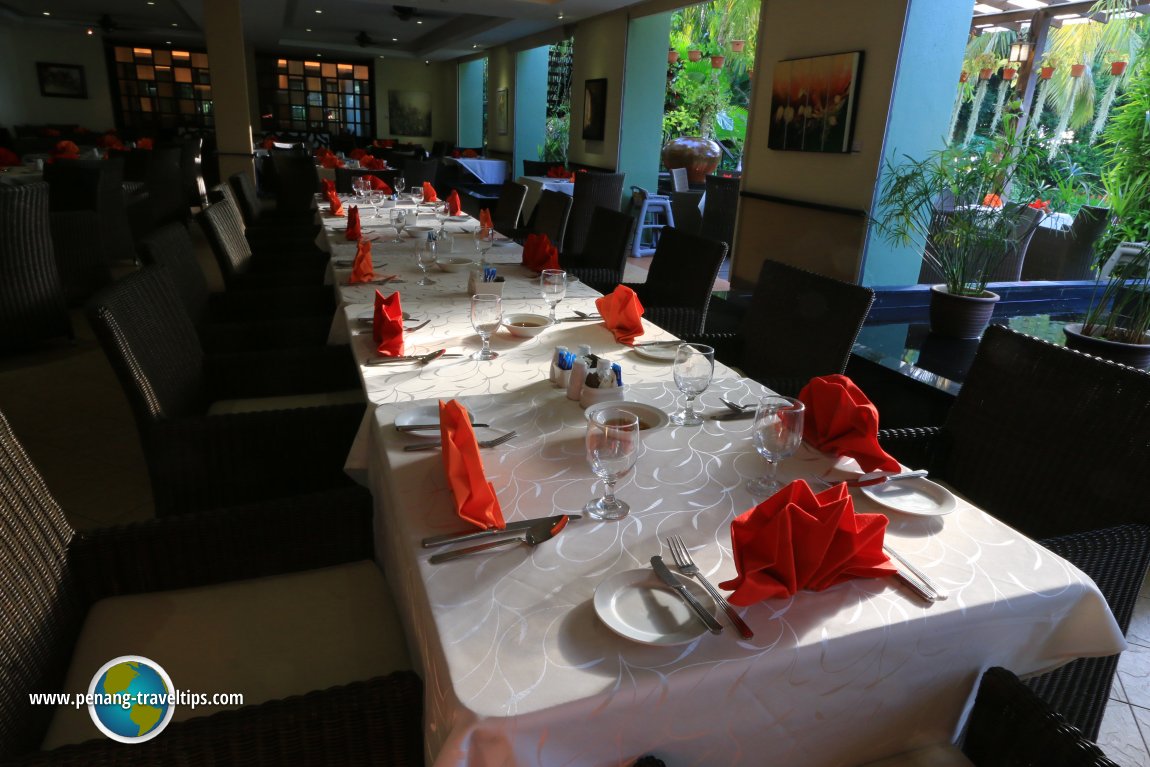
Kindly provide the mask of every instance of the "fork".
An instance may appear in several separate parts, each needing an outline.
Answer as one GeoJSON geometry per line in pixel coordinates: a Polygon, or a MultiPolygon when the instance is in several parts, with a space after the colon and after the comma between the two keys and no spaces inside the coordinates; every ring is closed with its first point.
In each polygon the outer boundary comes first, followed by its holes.
{"type": "Polygon", "coordinates": [[[742,638],[749,639],[753,637],[753,632],[717,589],[702,575],[680,536],[674,535],[667,538],[667,542],[677,569],[684,575],[696,578],[704,587],[716,602],[724,611],[742,638]]]}
{"type": "Polygon", "coordinates": [[[403,332],[413,332],[423,328],[430,323],[430,319],[429,319],[417,325],[410,327],[405,327],[403,332]]]}
{"type": "MultiPolygon", "coordinates": [[[[477,441],[480,448],[488,448],[497,446],[502,444],[517,436],[517,432],[513,430],[497,438],[477,441]]],[[[442,441],[437,441],[405,446],[404,449],[407,452],[412,452],[438,449],[442,447],[442,441]]]]}

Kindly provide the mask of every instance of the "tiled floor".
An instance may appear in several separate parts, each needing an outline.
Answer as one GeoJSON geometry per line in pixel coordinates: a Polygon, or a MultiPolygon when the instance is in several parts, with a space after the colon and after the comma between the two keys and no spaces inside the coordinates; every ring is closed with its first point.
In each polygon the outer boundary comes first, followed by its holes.
{"type": "Polygon", "coordinates": [[[1109,757],[1124,767],[1150,767],[1150,583],[1144,582],[1132,624],[1127,636],[1129,648],[1119,659],[1118,677],[1114,684],[1098,741],[1109,757]]]}

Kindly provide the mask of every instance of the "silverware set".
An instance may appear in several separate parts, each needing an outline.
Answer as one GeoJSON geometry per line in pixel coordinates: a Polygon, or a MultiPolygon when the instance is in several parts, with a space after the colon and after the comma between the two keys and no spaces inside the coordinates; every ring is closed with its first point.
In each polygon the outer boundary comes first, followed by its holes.
{"type": "Polygon", "coordinates": [[[697,579],[728,617],[742,638],[747,639],[754,637],[752,631],[735,609],[699,570],[692,558],[685,544],[680,536],[668,536],[667,542],[677,569],[683,575],[697,579]]]}
{"type": "MultiPolygon", "coordinates": [[[[479,440],[477,444],[481,448],[489,448],[498,446],[512,439],[517,436],[517,432],[513,430],[496,438],[484,440],[479,440]]],[[[405,446],[403,451],[408,452],[428,451],[442,448],[442,442],[437,440],[418,444],[405,446]]]]}
{"type": "Polygon", "coordinates": [[[382,357],[369,359],[363,363],[365,366],[372,367],[393,364],[408,363],[423,364],[439,358],[455,358],[462,357],[462,354],[454,353],[446,353],[446,349],[440,349],[435,351],[421,355],[411,355],[391,357],[382,357]]]}

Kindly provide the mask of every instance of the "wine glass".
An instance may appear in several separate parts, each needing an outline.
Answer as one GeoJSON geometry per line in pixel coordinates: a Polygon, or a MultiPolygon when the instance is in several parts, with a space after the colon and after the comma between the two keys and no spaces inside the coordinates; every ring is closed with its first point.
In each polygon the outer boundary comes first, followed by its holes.
{"type": "Polygon", "coordinates": [[[369,187],[366,177],[362,176],[354,176],[352,179],[352,187],[353,193],[357,199],[362,200],[365,196],[369,187]]]}
{"type": "Polygon", "coordinates": [[[436,262],[437,254],[437,242],[433,239],[426,238],[417,243],[416,261],[421,273],[421,277],[415,284],[421,286],[435,285],[435,281],[427,277],[427,270],[436,262]]]}
{"type": "Polygon", "coordinates": [[[499,357],[498,353],[492,351],[489,345],[490,337],[499,327],[502,322],[502,298],[496,295],[488,294],[477,294],[472,296],[471,303],[471,320],[473,328],[480,336],[482,343],[482,348],[471,355],[471,359],[478,360],[489,360],[499,357]]]}
{"type": "Polygon", "coordinates": [[[399,195],[402,193],[406,185],[405,179],[402,175],[398,175],[395,179],[393,185],[398,200],[399,195]]]}
{"type": "Polygon", "coordinates": [[[488,227],[481,227],[474,232],[475,247],[480,256],[480,265],[486,267],[486,256],[488,252],[492,247],[494,243],[495,229],[488,227]]]}
{"type": "Polygon", "coordinates": [[[405,241],[402,234],[407,222],[407,210],[399,208],[392,208],[390,215],[391,225],[396,229],[396,237],[391,241],[394,243],[401,243],[405,241]]]}
{"type": "Polygon", "coordinates": [[[438,226],[439,233],[442,234],[444,230],[445,224],[448,217],[448,207],[446,202],[441,201],[434,204],[434,213],[438,226]]]}
{"type": "Polygon", "coordinates": [[[423,191],[422,187],[413,186],[411,192],[411,198],[413,202],[416,206],[420,205],[423,201],[423,191]]]}
{"type": "Polygon", "coordinates": [[[593,518],[603,520],[620,520],[629,513],[629,505],[614,496],[614,485],[619,479],[627,475],[636,463],[640,447],[640,433],[638,417],[623,407],[608,407],[597,412],[588,420],[586,436],[586,456],[592,472],[604,482],[605,492],[602,498],[591,499],[585,506],[583,511],[593,518]]]}
{"type": "Polygon", "coordinates": [[[762,397],[757,408],[753,428],[753,440],[755,448],[769,465],[765,476],[747,481],[746,488],[753,496],[759,498],[769,497],[779,490],[783,484],[776,478],[778,462],[794,453],[802,442],[805,407],[800,400],[776,395],[762,397]]]}
{"type": "Polygon", "coordinates": [[[567,284],[567,276],[565,271],[556,269],[546,269],[541,273],[540,281],[542,296],[549,306],[550,312],[549,316],[552,323],[557,322],[556,311],[557,304],[565,297],[567,284]]]}
{"type": "Polygon", "coordinates": [[[673,378],[678,389],[686,395],[686,402],[683,410],[670,416],[670,421],[676,425],[689,426],[700,426],[703,420],[693,407],[695,398],[706,390],[712,378],[714,367],[714,349],[708,345],[689,343],[679,344],[673,364],[673,378]]]}

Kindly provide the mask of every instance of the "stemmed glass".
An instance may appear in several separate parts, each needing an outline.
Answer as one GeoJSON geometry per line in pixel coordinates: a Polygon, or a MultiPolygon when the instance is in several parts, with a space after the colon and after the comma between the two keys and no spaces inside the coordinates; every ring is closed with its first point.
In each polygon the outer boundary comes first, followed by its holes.
{"type": "Polygon", "coordinates": [[[423,192],[422,187],[413,186],[411,193],[411,198],[414,204],[417,206],[421,204],[423,200],[423,192]]]}
{"type": "Polygon", "coordinates": [[[602,498],[593,499],[584,506],[584,512],[593,518],[603,520],[620,520],[629,513],[629,505],[614,496],[614,484],[635,466],[640,448],[640,430],[637,416],[621,407],[609,407],[596,412],[588,421],[586,436],[586,456],[592,472],[604,482],[605,492],[602,498]]]}
{"type": "Polygon", "coordinates": [[[783,484],[776,478],[779,461],[793,454],[801,443],[803,434],[805,406],[800,400],[770,394],[762,398],[757,408],[753,428],[753,440],[755,448],[768,464],[766,476],[748,481],[745,487],[752,496],[760,498],[768,497],[779,490],[783,484]]]}
{"type": "Polygon", "coordinates": [[[446,202],[439,201],[441,202],[434,203],[434,213],[438,226],[439,235],[442,235],[448,215],[448,207],[446,202]]]}
{"type": "Polygon", "coordinates": [[[471,303],[471,320],[473,328],[480,336],[482,343],[482,348],[471,355],[471,359],[478,360],[489,360],[499,357],[498,353],[492,351],[489,345],[490,337],[499,327],[502,322],[502,298],[496,295],[488,294],[477,294],[472,296],[471,303]]]}
{"type": "Polygon", "coordinates": [[[437,242],[432,239],[422,239],[417,246],[416,261],[421,273],[421,277],[415,284],[421,286],[435,285],[435,281],[427,277],[427,272],[430,266],[435,263],[437,256],[437,242]]]}
{"type": "Polygon", "coordinates": [[[670,421],[676,425],[689,426],[700,426],[704,421],[693,407],[695,398],[706,390],[713,376],[714,364],[714,349],[708,345],[689,343],[679,344],[673,363],[673,376],[677,388],[687,396],[684,409],[670,416],[670,421]]]}
{"type": "Polygon", "coordinates": [[[488,252],[492,247],[494,243],[495,229],[488,227],[481,227],[474,232],[475,247],[480,256],[480,266],[486,267],[486,256],[488,252]]]}
{"type": "Polygon", "coordinates": [[[361,200],[365,198],[368,193],[370,188],[370,184],[365,176],[354,176],[352,179],[352,189],[356,198],[361,200]]]}
{"type": "Polygon", "coordinates": [[[406,185],[405,179],[401,174],[395,178],[393,185],[394,190],[396,193],[397,199],[398,201],[399,196],[403,191],[406,185]]]}
{"type": "Polygon", "coordinates": [[[552,323],[557,322],[556,311],[557,304],[565,297],[567,284],[567,276],[565,270],[547,269],[541,273],[540,281],[542,296],[549,306],[550,311],[549,318],[552,323]]]}
{"type": "Polygon", "coordinates": [[[391,223],[396,230],[396,237],[391,241],[394,243],[402,243],[404,240],[402,233],[407,221],[407,211],[399,208],[393,208],[390,213],[391,223]]]}

